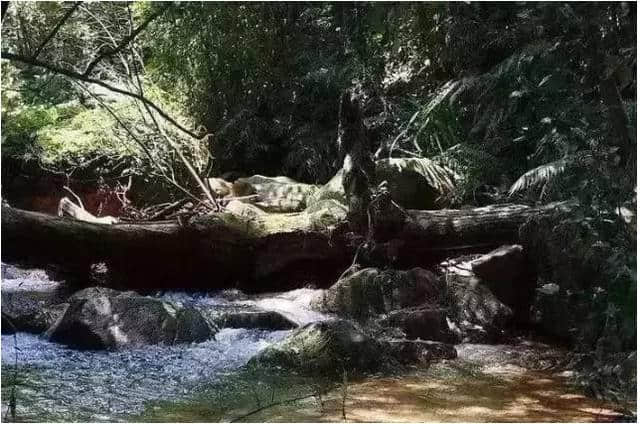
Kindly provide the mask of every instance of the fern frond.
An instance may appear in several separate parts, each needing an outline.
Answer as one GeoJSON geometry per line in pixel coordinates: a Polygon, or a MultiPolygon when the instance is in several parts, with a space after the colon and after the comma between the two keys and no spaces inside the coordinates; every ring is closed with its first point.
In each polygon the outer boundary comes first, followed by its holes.
{"type": "Polygon", "coordinates": [[[535,186],[548,182],[558,175],[564,173],[569,166],[587,167],[593,164],[594,158],[593,153],[589,151],[579,151],[562,159],[551,162],[537,167],[528,171],[520,177],[516,181],[511,187],[509,191],[509,196],[528,189],[535,186]]]}
{"type": "Polygon", "coordinates": [[[517,193],[546,182],[565,171],[567,166],[568,160],[564,158],[537,167],[528,171],[516,180],[509,190],[509,197],[517,193]]]}

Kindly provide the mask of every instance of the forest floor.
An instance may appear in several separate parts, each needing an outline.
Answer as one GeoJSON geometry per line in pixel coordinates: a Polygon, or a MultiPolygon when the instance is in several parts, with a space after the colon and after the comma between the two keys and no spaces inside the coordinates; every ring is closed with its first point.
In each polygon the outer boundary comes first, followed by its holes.
{"type": "MultiPolygon", "coordinates": [[[[344,408],[347,421],[362,422],[601,422],[620,421],[622,417],[611,405],[568,390],[566,379],[543,372],[534,372],[522,369],[504,369],[488,378],[454,380],[433,378],[422,373],[392,378],[377,378],[349,384],[344,408]]],[[[322,411],[313,399],[296,404],[287,404],[268,409],[251,417],[251,421],[280,422],[339,422],[344,420],[342,414],[342,390],[339,388],[327,394],[322,411]]]]}

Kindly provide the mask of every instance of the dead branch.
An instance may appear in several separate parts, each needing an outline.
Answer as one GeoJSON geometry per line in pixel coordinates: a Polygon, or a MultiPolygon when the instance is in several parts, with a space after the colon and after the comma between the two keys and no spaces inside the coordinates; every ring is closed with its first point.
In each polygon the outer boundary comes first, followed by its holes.
{"type": "Polygon", "coordinates": [[[310,394],[280,401],[271,403],[267,405],[257,408],[247,413],[230,420],[230,422],[237,422],[264,410],[277,406],[302,400],[316,396],[315,392],[314,394],[310,394]]]}
{"type": "Polygon", "coordinates": [[[148,220],[152,221],[160,219],[165,217],[181,207],[187,202],[187,197],[177,201],[170,204],[148,218],[148,220]]]}
{"type": "MultiPolygon", "coordinates": [[[[75,198],[78,203],[79,206],[84,210],[85,208],[82,201],[80,197],[72,191],[67,185],[63,186],[63,189],[69,192],[75,198]]],[[[63,216],[61,215],[59,214],[59,216],[63,216]]]]}

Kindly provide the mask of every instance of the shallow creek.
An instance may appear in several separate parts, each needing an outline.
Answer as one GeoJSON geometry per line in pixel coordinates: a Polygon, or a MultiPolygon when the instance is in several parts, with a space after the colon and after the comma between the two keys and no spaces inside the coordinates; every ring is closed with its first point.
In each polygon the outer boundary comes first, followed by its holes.
{"type": "MultiPolygon", "coordinates": [[[[211,340],[202,343],[178,346],[157,346],[105,352],[71,350],[31,334],[2,335],[2,415],[6,413],[14,373],[16,373],[17,419],[23,421],[114,421],[137,420],[173,421],[213,421],[234,419],[256,408],[252,403],[223,409],[206,394],[216,382],[230,381],[257,351],[287,336],[289,331],[223,329],[211,340]]],[[[433,365],[428,369],[410,369],[397,376],[377,376],[349,383],[345,407],[348,421],[607,421],[618,417],[610,406],[581,396],[571,389],[565,377],[542,371],[532,371],[517,365],[525,355],[538,355],[549,347],[525,343],[517,346],[459,345],[459,359],[433,365]]],[[[248,297],[236,292],[212,294],[160,293],[155,295],[171,301],[218,309],[253,309],[274,310],[301,324],[329,318],[309,309],[309,302],[314,290],[300,289],[285,293],[248,297]]],[[[324,395],[322,408],[314,397],[269,408],[247,417],[247,421],[342,421],[342,388],[335,388],[324,395]]],[[[2,290],[17,286],[34,287],[54,284],[41,272],[3,275],[2,290]]],[[[278,400],[305,393],[303,386],[280,390],[278,400]]]]}

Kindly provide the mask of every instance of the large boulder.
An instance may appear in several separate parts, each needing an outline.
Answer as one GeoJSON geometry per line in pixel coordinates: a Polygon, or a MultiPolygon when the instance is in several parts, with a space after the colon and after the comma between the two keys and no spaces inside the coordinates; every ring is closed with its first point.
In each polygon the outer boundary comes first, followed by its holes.
{"type": "Polygon", "coordinates": [[[433,306],[424,305],[419,307],[402,309],[391,312],[378,323],[384,327],[393,327],[401,329],[408,339],[418,339],[454,343],[460,340],[457,336],[449,327],[447,320],[448,310],[444,308],[433,306]]]}
{"type": "Polygon", "coordinates": [[[486,281],[499,281],[503,280],[511,281],[518,277],[522,272],[525,265],[525,259],[522,245],[504,245],[470,262],[471,268],[476,275],[486,281]]]}
{"type": "Polygon", "coordinates": [[[260,352],[250,361],[250,365],[255,365],[279,367],[306,374],[319,374],[325,376],[333,376],[342,375],[344,369],[350,374],[377,370],[384,362],[381,354],[383,345],[363,332],[348,320],[330,320],[308,324],[295,331],[285,339],[266,348],[260,352]]]}
{"type": "Polygon", "coordinates": [[[69,304],[65,311],[55,324],[46,332],[50,340],[81,349],[108,349],[151,344],[172,344],[205,341],[215,335],[215,326],[194,308],[185,307],[158,299],[136,295],[130,292],[123,293],[108,289],[90,288],[76,294],[69,299],[69,304]]]}
{"type": "Polygon", "coordinates": [[[382,270],[375,268],[366,268],[341,278],[337,283],[325,291],[321,299],[317,300],[314,305],[324,311],[355,319],[364,320],[399,309],[421,305],[426,302],[436,303],[442,294],[445,287],[432,272],[419,268],[415,268],[407,271],[389,270],[382,270]]]}
{"type": "Polygon", "coordinates": [[[533,301],[536,282],[528,269],[522,245],[504,245],[470,262],[471,269],[476,276],[481,279],[482,283],[489,288],[496,297],[512,309],[521,322],[528,321],[530,307],[533,301]]]}

